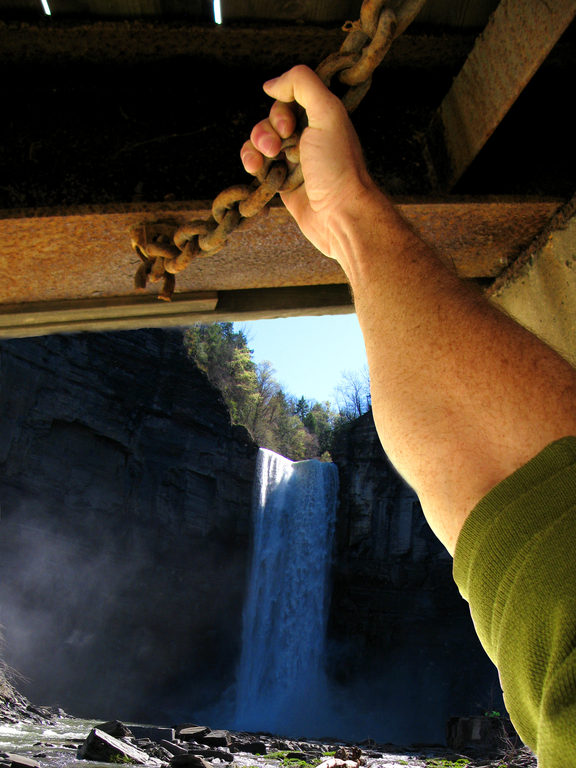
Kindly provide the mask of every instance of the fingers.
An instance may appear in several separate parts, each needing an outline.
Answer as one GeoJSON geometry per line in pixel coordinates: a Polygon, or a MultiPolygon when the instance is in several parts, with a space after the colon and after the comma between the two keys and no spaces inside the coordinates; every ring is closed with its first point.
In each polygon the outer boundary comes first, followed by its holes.
{"type": "Polygon", "coordinates": [[[254,147],[264,155],[268,157],[274,157],[281,150],[281,139],[268,118],[255,125],[250,135],[250,139],[254,147]]]}
{"type": "Polygon", "coordinates": [[[262,166],[263,160],[262,156],[273,157],[280,152],[282,139],[287,138],[292,134],[296,126],[296,118],[290,106],[276,101],[271,108],[269,118],[256,124],[251,132],[250,141],[245,142],[241,150],[241,159],[246,170],[250,173],[254,174],[258,172],[262,166]]]}
{"type": "Polygon", "coordinates": [[[257,151],[251,141],[246,141],[241,149],[240,156],[244,167],[247,172],[254,175],[259,172],[263,164],[263,157],[261,153],[257,151]]]}
{"type": "Polygon", "coordinates": [[[290,137],[296,127],[296,116],[290,104],[296,102],[306,109],[309,127],[322,127],[330,117],[338,119],[344,108],[338,98],[333,95],[312,70],[305,66],[301,65],[293,68],[278,78],[265,82],[264,87],[266,93],[276,99],[272,107],[268,118],[256,124],[252,130],[249,141],[244,144],[241,151],[241,158],[247,173],[256,174],[262,168],[263,156],[274,157],[280,152],[282,139],[290,137]]]}
{"type": "Polygon", "coordinates": [[[280,137],[283,139],[290,137],[296,128],[296,117],[291,107],[287,104],[277,100],[271,107],[269,119],[271,125],[280,137]]]}
{"type": "Polygon", "coordinates": [[[268,119],[257,124],[252,130],[250,140],[245,142],[242,147],[240,152],[241,160],[246,171],[252,174],[257,174],[260,170],[263,164],[263,156],[270,157],[274,157],[280,152],[281,146],[281,139],[272,127],[268,119]]]}

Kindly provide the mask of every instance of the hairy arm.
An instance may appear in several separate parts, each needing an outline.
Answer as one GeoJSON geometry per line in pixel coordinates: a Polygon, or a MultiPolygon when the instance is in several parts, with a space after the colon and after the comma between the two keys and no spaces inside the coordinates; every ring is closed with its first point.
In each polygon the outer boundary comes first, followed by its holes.
{"type": "Polygon", "coordinates": [[[374,418],[383,447],[393,463],[418,494],[430,526],[452,554],[461,528],[472,507],[493,487],[555,439],[576,433],[576,372],[560,356],[492,306],[473,287],[462,282],[410,228],[384,194],[375,187],[366,170],[358,140],[342,105],[307,67],[298,67],[265,85],[266,92],[276,100],[268,119],[255,126],[241,153],[246,170],[255,174],[262,163],[262,155],[273,156],[280,150],[280,139],[292,133],[296,122],[290,104],[297,101],[306,110],[309,124],[302,134],[300,148],[305,184],[283,196],[284,203],[310,241],[327,256],[336,259],[348,276],[365,342],[370,372],[374,418]]]}

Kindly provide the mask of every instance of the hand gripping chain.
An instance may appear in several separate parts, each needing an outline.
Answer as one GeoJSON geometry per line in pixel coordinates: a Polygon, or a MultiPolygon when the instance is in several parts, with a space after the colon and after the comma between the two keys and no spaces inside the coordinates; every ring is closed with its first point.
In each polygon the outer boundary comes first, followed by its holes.
{"type": "MultiPolygon", "coordinates": [[[[148,282],[163,281],[163,287],[157,298],[170,301],[175,288],[175,275],[197,258],[211,255],[222,249],[229,235],[265,208],[277,192],[295,190],[303,181],[298,152],[301,128],[283,141],[281,150],[275,158],[266,158],[262,168],[252,183],[232,186],[221,192],[213,201],[211,215],[208,219],[194,220],[174,230],[174,226],[163,223],[146,223],[132,230],[132,246],[142,261],[135,277],[135,288],[144,289],[148,282]]],[[[343,29],[347,35],[338,52],[331,54],[317,67],[316,72],[326,86],[330,86],[333,77],[337,74],[340,82],[349,87],[341,99],[348,112],[353,112],[369,90],[373,72],[383,59],[393,42],[410,24],[424,5],[425,0],[363,0],[359,21],[345,23],[343,29]]]]}

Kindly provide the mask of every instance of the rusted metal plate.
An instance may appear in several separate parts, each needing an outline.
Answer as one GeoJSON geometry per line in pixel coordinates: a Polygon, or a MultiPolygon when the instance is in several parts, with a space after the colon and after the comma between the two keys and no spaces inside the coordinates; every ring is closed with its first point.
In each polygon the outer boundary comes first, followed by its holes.
{"type": "MultiPolygon", "coordinates": [[[[180,225],[190,220],[209,216],[206,202],[179,203],[116,205],[81,210],[0,212],[0,305],[36,302],[102,298],[134,295],[133,278],[139,259],[130,247],[130,230],[134,225],[162,220],[180,225]]],[[[406,200],[399,202],[399,208],[414,227],[465,278],[496,277],[531,241],[563,202],[559,200],[524,200],[492,199],[481,202],[476,200],[432,201],[406,200]]],[[[301,234],[284,207],[275,205],[266,215],[258,216],[247,229],[234,233],[223,250],[213,256],[197,260],[177,276],[176,293],[204,292],[294,286],[342,284],[346,282],[344,274],[335,262],[322,256],[301,234]]]]}
{"type": "MultiPolygon", "coordinates": [[[[119,296],[133,294],[135,270],[141,262],[130,246],[130,229],[144,221],[168,220],[182,225],[191,219],[207,218],[209,211],[206,203],[149,205],[146,211],[135,205],[120,211],[121,206],[112,206],[99,214],[84,210],[68,215],[27,216],[0,219],[0,243],[2,258],[0,269],[0,304],[54,300],[119,296]]],[[[296,285],[314,285],[346,282],[344,276],[336,263],[321,256],[302,236],[284,208],[273,208],[268,216],[262,216],[248,229],[233,234],[222,251],[211,257],[197,260],[177,279],[177,292],[225,290],[296,285]]]]}
{"type": "Polygon", "coordinates": [[[483,32],[476,40],[474,47],[439,108],[431,126],[428,138],[435,166],[443,186],[449,189],[458,181],[480,151],[576,14],[576,0],[556,0],[552,3],[534,2],[527,0],[501,0],[483,32]]]}

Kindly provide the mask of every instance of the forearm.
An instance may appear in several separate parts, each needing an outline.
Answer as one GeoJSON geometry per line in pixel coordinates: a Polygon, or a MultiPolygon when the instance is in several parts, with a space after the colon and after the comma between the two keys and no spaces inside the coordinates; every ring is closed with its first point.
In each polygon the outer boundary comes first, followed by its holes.
{"type": "Polygon", "coordinates": [[[246,169],[256,174],[264,156],[273,157],[280,151],[281,140],[297,127],[290,103],[295,101],[305,109],[309,121],[300,138],[300,156],[305,184],[281,196],[308,239],[324,254],[338,260],[350,281],[367,350],[375,420],[383,446],[400,472],[417,491],[430,524],[451,553],[467,514],[485,493],[555,439],[576,432],[576,373],[563,359],[485,301],[476,287],[463,283],[409,227],[368,177],[358,140],[341,102],[306,67],[296,67],[264,87],[276,101],[269,118],[256,125],[241,152],[246,169]]]}
{"type": "Polygon", "coordinates": [[[368,354],[375,421],[384,447],[394,464],[418,493],[431,526],[452,553],[460,529],[470,510],[487,491],[554,439],[576,431],[576,376],[572,368],[551,350],[489,304],[475,287],[463,283],[409,227],[382,194],[373,189],[361,193],[333,221],[332,255],[338,259],[349,278],[368,354]]]}

